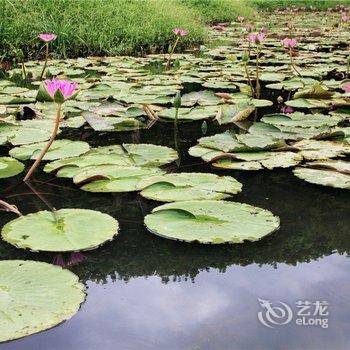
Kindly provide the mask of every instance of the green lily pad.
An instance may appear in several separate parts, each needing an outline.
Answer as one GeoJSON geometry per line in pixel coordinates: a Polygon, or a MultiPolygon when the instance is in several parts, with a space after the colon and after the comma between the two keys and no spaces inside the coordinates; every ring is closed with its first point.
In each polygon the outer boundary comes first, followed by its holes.
{"type": "Polygon", "coordinates": [[[275,168],[286,168],[294,166],[300,163],[304,159],[300,154],[292,152],[252,152],[246,153],[242,152],[240,153],[230,153],[222,155],[216,162],[212,164],[216,168],[226,169],[243,170],[260,170],[265,168],[271,170],[275,168]]]}
{"type": "Polygon", "coordinates": [[[244,120],[250,116],[255,110],[255,106],[245,103],[241,104],[234,105],[236,104],[230,104],[222,105],[218,112],[215,119],[220,123],[218,124],[226,124],[240,121],[244,120]]]}
{"type": "Polygon", "coordinates": [[[57,171],[57,177],[72,177],[80,172],[80,168],[97,166],[102,165],[136,166],[154,167],[158,167],[172,162],[178,158],[178,155],[176,151],[168,147],[149,144],[125,144],[121,145],[116,145],[93,148],[88,152],[78,157],[73,157],[55,161],[47,164],[44,168],[45,172],[57,171]]]}
{"type": "Polygon", "coordinates": [[[145,224],[149,231],[162,237],[172,239],[188,242],[195,242],[216,244],[227,243],[242,243],[245,241],[256,241],[273,232],[279,228],[279,218],[275,216],[270,212],[263,209],[240,203],[224,201],[202,200],[204,201],[189,201],[169,203],[155,208],[151,213],[145,217],[145,224]]]}
{"type": "Polygon", "coordinates": [[[74,183],[80,185],[84,185],[80,188],[89,192],[130,192],[138,190],[138,183],[142,180],[157,175],[165,174],[165,172],[158,168],[136,167],[137,166],[129,167],[114,165],[101,165],[99,166],[95,166],[80,168],[78,172],[75,172],[73,179],[74,183]]]}
{"type": "MultiPolygon", "coordinates": [[[[219,106],[199,106],[191,108],[179,108],[178,119],[180,121],[185,121],[200,120],[207,119],[215,117],[219,109],[219,106]]],[[[175,119],[175,108],[169,108],[165,109],[158,113],[159,118],[169,119],[171,120],[175,119]]]]}
{"type": "Polygon", "coordinates": [[[335,160],[331,161],[326,161],[318,162],[306,163],[305,167],[298,167],[293,170],[294,175],[301,179],[311,183],[326,186],[337,188],[346,189],[350,189],[350,163],[345,161],[335,160]]]}
{"type": "Polygon", "coordinates": [[[200,173],[175,173],[151,177],[139,182],[137,187],[142,190],[141,195],[146,198],[166,202],[190,200],[206,200],[211,199],[215,200],[228,198],[232,195],[241,191],[242,184],[240,183],[232,177],[228,176],[221,177],[214,174],[200,173]]]}
{"type": "MultiPolygon", "coordinates": [[[[53,160],[62,159],[74,156],[78,156],[83,154],[89,151],[90,147],[88,143],[82,141],[60,140],[55,140],[48,151],[42,160],[53,160]]],[[[30,159],[35,160],[39,155],[42,149],[45,147],[46,143],[36,143],[13,148],[10,152],[9,152],[11,156],[21,160],[26,160],[30,159]]]]}
{"type": "Polygon", "coordinates": [[[5,241],[19,248],[37,251],[44,251],[61,252],[87,250],[93,249],[105,242],[114,238],[118,233],[118,222],[109,215],[96,211],[84,209],[61,209],[53,212],[47,211],[41,211],[23,216],[13,220],[8,223],[2,228],[1,235],[5,241]]]}
{"type": "Polygon", "coordinates": [[[305,160],[325,160],[331,158],[345,156],[346,154],[350,154],[350,146],[348,143],[336,141],[316,140],[302,140],[293,144],[293,147],[299,150],[298,154],[302,155],[305,160]]]}
{"type": "Polygon", "coordinates": [[[24,169],[24,165],[20,162],[18,160],[8,157],[0,157],[0,178],[6,178],[11,177],[17,175],[23,171],[24,169]]]}
{"type": "Polygon", "coordinates": [[[217,105],[221,103],[221,98],[216,95],[213,91],[207,90],[203,90],[205,91],[191,92],[183,95],[181,99],[181,102],[182,106],[193,106],[197,104],[202,106],[206,106],[217,105]]]}
{"type": "Polygon", "coordinates": [[[81,304],[85,299],[84,285],[80,283],[78,277],[68,270],[65,270],[60,267],[41,262],[17,260],[0,261],[0,320],[1,324],[0,331],[0,342],[10,341],[49,329],[73,317],[78,311],[81,304]]]}
{"type": "Polygon", "coordinates": [[[22,126],[18,125],[0,124],[0,144],[10,143],[15,146],[20,145],[29,144],[48,140],[50,138],[51,132],[50,130],[43,129],[31,127],[22,126]]]}

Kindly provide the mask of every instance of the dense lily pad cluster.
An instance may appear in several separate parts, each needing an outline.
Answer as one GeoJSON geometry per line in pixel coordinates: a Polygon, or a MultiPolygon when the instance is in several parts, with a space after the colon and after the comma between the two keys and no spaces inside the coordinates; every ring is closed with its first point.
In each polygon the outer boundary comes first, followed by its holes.
{"type": "MultiPolygon", "coordinates": [[[[151,55],[144,57],[93,57],[68,60],[51,60],[47,68],[36,61],[25,62],[26,78],[21,80],[21,69],[13,68],[0,82],[0,145],[4,151],[0,160],[0,179],[19,175],[25,168],[24,162],[35,160],[50,137],[56,115],[54,103],[45,101],[40,79],[46,68],[46,76],[72,80],[79,84],[79,94],[64,103],[58,139],[54,141],[43,159],[45,172],[60,178],[69,178],[79,189],[89,192],[136,192],[146,199],[167,203],[154,208],[145,218],[145,225],[151,233],[170,239],[208,244],[239,243],[259,240],[278,229],[281,221],[269,211],[246,204],[231,201],[231,197],[242,190],[242,184],[232,177],[208,173],[182,172],[169,164],[179,161],[180,152],[164,145],[124,143],[93,147],[84,139],[66,139],[59,135],[74,129],[91,133],[98,139],[109,133],[150,129],[158,122],[170,129],[174,126],[186,129],[187,123],[202,123],[209,132],[187,151],[191,156],[200,158],[215,169],[256,170],[294,167],[295,176],[310,183],[350,190],[350,170],[347,158],[350,153],[350,106],[348,48],[348,31],[342,26],[336,28],[331,25],[321,33],[312,25],[304,25],[305,17],[295,17],[293,39],[280,35],[280,18],[274,14],[269,17],[269,31],[247,36],[247,27],[241,22],[210,31],[211,40],[221,44],[200,47],[200,52],[174,54],[175,43],[170,57],[151,55]],[[173,99],[180,94],[182,103],[177,106],[173,99]],[[256,93],[258,83],[262,85],[261,94],[256,93]],[[251,45],[259,45],[259,50],[254,53],[251,45]],[[254,81],[255,72],[259,72],[259,81],[254,81]],[[291,43],[283,46],[280,41],[291,43]]],[[[15,260],[0,262],[0,294],[7,303],[0,303],[0,320],[5,326],[0,332],[0,341],[6,341],[47,329],[69,318],[76,313],[84,298],[83,286],[73,274],[48,264],[15,260]]],[[[6,224],[1,231],[2,239],[18,248],[51,252],[74,252],[96,248],[118,235],[119,225],[116,219],[99,211],[68,208],[22,215],[6,224]]],[[[256,22],[257,29],[262,29],[263,23],[256,22]]]]}

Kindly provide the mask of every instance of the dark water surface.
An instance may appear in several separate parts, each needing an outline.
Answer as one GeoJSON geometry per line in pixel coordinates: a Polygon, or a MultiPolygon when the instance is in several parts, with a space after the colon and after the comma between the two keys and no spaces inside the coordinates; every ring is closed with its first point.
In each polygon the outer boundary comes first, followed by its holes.
{"type": "MultiPolygon", "coordinates": [[[[116,239],[93,251],[84,253],[86,261],[71,268],[88,287],[86,301],[75,317],[53,329],[2,345],[1,350],[74,350],[78,349],[167,350],[263,350],[267,349],[310,350],[350,349],[349,260],[350,243],[349,194],[345,191],[313,185],[294,177],[290,169],[269,171],[215,171],[198,159],[189,157],[185,151],[202,135],[201,124],[195,123],[180,126],[180,135],[183,155],[180,170],[174,165],[167,167],[171,171],[206,171],[233,176],[243,183],[243,191],[231,199],[268,209],[281,218],[281,229],[259,242],[239,245],[206,246],[171,241],[152,235],[143,227],[143,217],[160,203],[144,199],[135,193],[109,194],[95,194],[81,191],[68,180],[64,180],[39,172],[32,185],[41,194],[41,199],[21,181],[20,177],[0,181],[1,191],[7,201],[16,205],[25,213],[47,209],[49,205],[58,208],[89,208],[108,213],[119,220],[121,230],[116,239]],[[300,300],[312,303],[326,301],[328,316],[315,315],[310,318],[327,318],[329,327],[296,325],[298,308],[295,303],[300,300]],[[294,314],[289,323],[268,328],[258,320],[258,311],[264,311],[258,299],[270,300],[274,307],[281,307],[280,301],[288,305],[294,314]]],[[[137,133],[113,133],[101,134],[85,131],[60,136],[86,140],[93,146],[126,142],[163,144],[173,146],[172,124],[165,123],[137,133]]],[[[21,251],[1,242],[0,259],[31,259],[52,262],[56,255],[21,251]]],[[[13,214],[1,212],[0,226],[14,218],[13,214]]],[[[217,132],[218,126],[209,124],[208,135],[217,132]]],[[[280,324],[284,319],[276,317],[275,321],[280,324]]],[[[3,147],[1,155],[8,151],[3,147]]]]}

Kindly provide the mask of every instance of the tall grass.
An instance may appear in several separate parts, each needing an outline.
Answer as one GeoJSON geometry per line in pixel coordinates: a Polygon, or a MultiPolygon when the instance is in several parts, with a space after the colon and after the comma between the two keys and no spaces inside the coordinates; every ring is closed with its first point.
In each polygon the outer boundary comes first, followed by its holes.
{"type": "Polygon", "coordinates": [[[147,52],[166,50],[169,44],[175,38],[171,30],[175,27],[185,27],[191,34],[185,38],[184,44],[189,45],[202,42],[205,38],[206,32],[201,18],[198,18],[198,13],[182,4],[177,0],[0,0],[0,48],[3,56],[10,57],[13,53],[13,49],[22,49],[27,58],[36,58],[38,50],[42,45],[37,38],[39,32],[53,32],[58,35],[58,39],[52,43],[52,49],[56,56],[65,57],[73,57],[91,55],[135,54],[141,55],[147,52]]]}
{"type": "Polygon", "coordinates": [[[292,6],[308,7],[312,6],[314,8],[321,9],[325,9],[333,7],[337,5],[350,5],[350,0],[249,0],[250,5],[254,5],[263,10],[272,10],[278,8],[284,8],[292,6]]]}
{"type": "Polygon", "coordinates": [[[254,12],[253,7],[247,4],[247,0],[179,0],[184,4],[193,9],[195,9],[205,22],[210,24],[213,23],[231,21],[237,19],[238,16],[251,16],[254,12]]]}

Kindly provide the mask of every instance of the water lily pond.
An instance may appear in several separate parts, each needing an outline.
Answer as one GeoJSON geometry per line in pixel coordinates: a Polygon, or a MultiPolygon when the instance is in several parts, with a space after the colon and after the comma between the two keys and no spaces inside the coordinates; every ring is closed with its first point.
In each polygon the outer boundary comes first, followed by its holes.
{"type": "Polygon", "coordinates": [[[252,29],[240,22],[212,27],[207,45],[184,53],[173,53],[171,63],[166,54],[142,57],[94,57],[47,61],[46,77],[78,83],[77,94],[56,88],[50,103],[50,87],[39,80],[44,62],[30,61],[3,74],[0,80],[0,343],[3,350],[80,349],[177,349],[200,350],[256,349],[321,350],[349,348],[349,257],[350,122],[349,23],[335,25],[337,17],[324,18],[301,13],[296,16],[288,34],[280,15],[270,14],[252,29]],[[55,123],[59,123],[56,137],[28,182],[22,180],[49,141],[55,123]]]}

